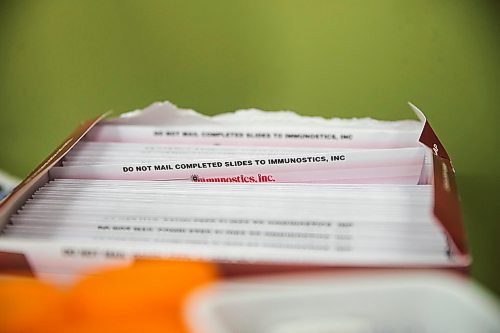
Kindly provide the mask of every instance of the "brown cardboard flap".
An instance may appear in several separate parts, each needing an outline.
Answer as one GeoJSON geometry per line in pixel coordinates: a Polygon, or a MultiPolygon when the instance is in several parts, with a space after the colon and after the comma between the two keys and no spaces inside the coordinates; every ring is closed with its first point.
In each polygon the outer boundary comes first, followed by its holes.
{"type": "Polygon", "coordinates": [[[420,138],[420,142],[433,150],[434,200],[434,214],[445,230],[449,237],[451,250],[452,254],[457,254],[468,262],[469,260],[464,227],[460,210],[458,191],[455,179],[455,172],[448,154],[429,123],[425,121],[422,133],[420,138]]]}
{"type": "Polygon", "coordinates": [[[18,194],[22,192],[33,183],[34,183],[39,176],[46,173],[49,169],[57,163],[92,127],[108,115],[111,112],[107,112],[95,118],[85,121],[72,132],[63,143],[56,148],[44,161],[40,164],[0,203],[0,212],[2,212],[4,207],[8,205],[18,197],[18,194]]]}
{"type": "Polygon", "coordinates": [[[422,143],[433,150],[434,155],[436,155],[443,159],[450,161],[450,158],[447,152],[428,122],[426,120],[419,140],[422,143]]]}
{"type": "Polygon", "coordinates": [[[455,171],[452,165],[451,160],[446,150],[440,141],[423,113],[412,103],[408,103],[411,108],[423,124],[423,126],[419,141],[433,151],[434,214],[436,218],[441,224],[449,238],[450,251],[450,255],[455,255],[465,267],[470,264],[470,258],[466,243],[466,237],[460,210],[459,198],[455,178],[455,171]]]}
{"type": "Polygon", "coordinates": [[[33,271],[25,255],[20,253],[4,252],[0,251],[0,274],[19,275],[26,276],[30,276],[30,277],[34,276],[33,271]]]}
{"type": "Polygon", "coordinates": [[[464,256],[468,256],[468,251],[466,241],[465,232],[460,210],[458,193],[455,178],[455,174],[450,160],[435,155],[433,156],[434,174],[434,214],[446,230],[453,243],[456,252],[464,256]]]}

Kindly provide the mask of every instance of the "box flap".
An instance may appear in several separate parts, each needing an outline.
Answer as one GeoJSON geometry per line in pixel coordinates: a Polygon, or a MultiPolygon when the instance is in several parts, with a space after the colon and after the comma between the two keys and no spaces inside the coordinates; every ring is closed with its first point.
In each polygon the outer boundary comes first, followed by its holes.
{"type": "Polygon", "coordinates": [[[5,198],[0,203],[0,230],[7,222],[8,218],[12,215],[19,205],[21,205],[25,202],[20,202],[22,197],[26,196],[26,192],[30,190],[33,184],[40,180],[43,176],[47,175],[48,170],[54,166],[94,125],[104,118],[109,115],[110,111],[97,117],[84,122],[73,131],[64,142],[60,145],[40,164],[5,198]]]}
{"type": "Polygon", "coordinates": [[[415,105],[409,103],[410,108],[412,109],[423,124],[422,132],[419,141],[433,151],[434,195],[434,214],[442,226],[449,237],[451,251],[451,255],[455,255],[467,265],[471,262],[466,243],[466,237],[461,214],[457,187],[455,177],[455,172],[448,154],[424,115],[415,105]]]}

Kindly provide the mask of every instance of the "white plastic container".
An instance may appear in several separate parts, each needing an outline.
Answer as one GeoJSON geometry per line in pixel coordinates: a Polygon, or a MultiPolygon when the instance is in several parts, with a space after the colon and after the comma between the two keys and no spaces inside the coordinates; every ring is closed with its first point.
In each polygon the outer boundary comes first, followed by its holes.
{"type": "Polygon", "coordinates": [[[500,308],[496,300],[472,282],[452,275],[432,273],[398,273],[392,274],[334,275],[328,273],[305,276],[295,276],[252,279],[221,283],[197,293],[188,301],[186,315],[187,320],[193,332],[213,333],[246,332],[271,333],[349,333],[450,332],[457,333],[500,332],[500,308]]]}

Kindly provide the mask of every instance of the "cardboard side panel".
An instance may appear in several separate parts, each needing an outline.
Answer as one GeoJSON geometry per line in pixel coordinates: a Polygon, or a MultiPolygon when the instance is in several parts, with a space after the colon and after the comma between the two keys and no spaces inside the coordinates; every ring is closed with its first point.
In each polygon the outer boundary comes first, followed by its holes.
{"type": "Polygon", "coordinates": [[[469,264],[468,251],[466,244],[465,230],[463,224],[460,209],[458,193],[455,178],[455,172],[448,154],[429,123],[426,121],[419,141],[434,151],[433,157],[434,199],[434,214],[449,235],[451,243],[451,252],[458,255],[459,259],[465,260],[465,264],[469,264]]]}
{"type": "Polygon", "coordinates": [[[450,161],[438,156],[434,156],[434,192],[435,198],[434,209],[434,213],[448,233],[451,238],[456,249],[461,254],[467,257],[468,251],[466,241],[465,232],[460,211],[458,193],[455,179],[455,175],[450,161]]]}
{"type": "Polygon", "coordinates": [[[23,206],[25,202],[29,199],[36,190],[45,184],[49,181],[48,170],[43,173],[38,173],[37,177],[33,178],[31,181],[24,184],[23,187],[18,189],[9,196],[8,202],[7,199],[2,202],[2,206],[0,206],[0,232],[9,221],[10,217],[19,209],[23,206]]]}
{"type": "Polygon", "coordinates": [[[348,273],[359,272],[363,273],[370,272],[409,270],[416,270],[421,271],[422,269],[429,270],[449,271],[464,276],[468,276],[468,268],[464,267],[435,267],[431,268],[427,267],[411,267],[406,266],[396,267],[364,267],[330,266],[292,265],[259,264],[229,263],[218,263],[218,268],[222,277],[236,277],[258,275],[278,274],[287,273],[316,272],[325,271],[339,273],[348,273]]]}
{"type": "Polygon", "coordinates": [[[0,274],[19,275],[23,276],[27,276],[34,277],[33,271],[25,255],[20,253],[4,252],[0,251],[0,274]]]}
{"type": "Polygon", "coordinates": [[[24,204],[24,203],[33,193],[37,189],[48,181],[48,170],[56,164],[94,125],[102,119],[107,116],[108,112],[98,117],[82,123],[79,127],[77,127],[65,141],[47,158],[36,168],[31,172],[29,176],[20,183],[4,200],[0,202],[0,230],[3,229],[11,215],[24,204]]]}

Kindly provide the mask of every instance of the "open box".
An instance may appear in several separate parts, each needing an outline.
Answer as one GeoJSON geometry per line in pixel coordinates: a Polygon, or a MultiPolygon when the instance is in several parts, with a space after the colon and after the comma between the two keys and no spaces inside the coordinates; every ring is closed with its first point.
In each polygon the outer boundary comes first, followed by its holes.
{"type": "MultiPolygon", "coordinates": [[[[109,241],[61,241],[14,239],[0,239],[0,272],[22,272],[48,279],[66,280],[101,267],[129,264],[138,258],[151,257],[176,257],[181,256],[166,249],[161,244],[137,243],[131,244],[109,241]]],[[[436,223],[441,226],[448,239],[450,263],[446,266],[424,267],[412,267],[416,268],[429,268],[448,269],[465,272],[470,262],[460,210],[454,170],[449,156],[421,111],[411,104],[409,105],[419,118],[423,128],[418,141],[432,152],[432,179],[434,194],[434,207],[433,211],[436,223]]],[[[94,126],[109,115],[105,114],[101,116],[83,123],[0,204],[0,228],[4,228],[13,214],[19,209],[34,192],[50,180],[49,170],[60,165],[62,159],[85,135],[94,126]]],[[[360,268],[356,266],[350,267],[332,267],[313,265],[288,265],[268,263],[249,263],[222,262],[218,263],[223,274],[233,275],[320,269],[334,269],[338,270],[360,268]]],[[[141,115],[134,114],[126,121],[131,124],[149,121],[156,116],[153,112],[141,115]]],[[[153,119],[156,125],[168,124],[168,116],[161,119],[153,119]]],[[[378,266],[370,268],[382,268],[378,266]]]]}

